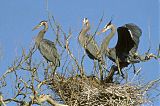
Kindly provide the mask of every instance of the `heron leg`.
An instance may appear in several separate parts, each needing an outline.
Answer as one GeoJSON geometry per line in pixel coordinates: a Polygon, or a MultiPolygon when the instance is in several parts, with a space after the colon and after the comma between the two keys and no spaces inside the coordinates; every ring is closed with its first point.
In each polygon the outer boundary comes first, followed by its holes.
{"type": "Polygon", "coordinates": [[[103,73],[102,66],[101,65],[103,64],[98,63],[99,67],[100,79],[102,82],[103,80],[103,73]]]}
{"type": "Polygon", "coordinates": [[[116,70],[117,72],[117,66],[115,66],[113,65],[110,70],[107,77],[105,78],[105,82],[108,83],[112,83],[113,81],[113,77],[116,70]]]}
{"type": "Polygon", "coordinates": [[[94,66],[93,71],[94,69],[93,74],[97,76],[96,65],[96,60],[94,60],[94,66]]]}
{"type": "Polygon", "coordinates": [[[123,75],[121,71],[119,62],[118,58],[116,58],[116,62],[118,69],[119,75],[123,75]]]}
{"type": "Polygon", "coordinates": [[[49,67],[48,64],[45,70],[44,68],[45,72],[44,73],[45,79],[48,79],[48,73],[49,67]]]}
{"type": "Polygon", "coordinates": [[[51,70],[51,74],[54,76],[55,75],[56,67],[53,63],[54,62],[50,62],[51,70]]]}

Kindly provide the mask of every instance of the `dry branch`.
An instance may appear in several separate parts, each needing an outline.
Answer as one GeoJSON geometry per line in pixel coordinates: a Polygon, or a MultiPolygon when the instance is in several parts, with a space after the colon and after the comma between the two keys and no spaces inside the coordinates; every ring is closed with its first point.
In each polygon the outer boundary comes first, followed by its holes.
{"type": "MultiPolygon", "coordinates": [[[[4,106],[10,102],[14,102],[20,105],[25,106],[30,106],[34,104],[41,105],[46,102],[54,106],[112,106],[140,106],[141,104],[148,103],[150,99],[146,99],[145,97],[147,93],[155,84],[160,83],[160,79],[154,80],[142,87],[132,83],[133,82],[122,84],[117,84],[113,83],[115,73],[116,69],[116,66],[112,66],[110,71],[103,82],[95,75],[89,76],[85,74],[85,71],[92,71],[90,70],[85,70],[85,67],[83,67],[84,58],[85,54],[82,58],[80,62],[79,62],[70,49],[69,43],[71,42],[72,34],[70,30],[68,35],[62,30],[61,26],[57,24],[53,16],[51,16],[54,23],[55,27],[51,24],[51,18],[48,18],[53,31],[57,36],[56,40],[61,48],[62,50],[61,56],[65,55],[66,57],[70,57],[70,61],[67,63],[67,59],[65,60],[63,67],[62,65],[62,70],[53,77],[48,75],[49,77],[42,76],[44,75],[46,69],[48,72],[50,69],[47,63],[47,69],[45,63],[39,62],[37,63],[32,60],[34,60],[33,55],[36,50],[35,46],[31,47],[31,48],[27,54],[24,48],[22,51],[22,55],[14,61],[12,65],[8,69],[2,76],[0,79],[2,82],[8,75],[14,74],[15,80],[16,78],[15,85],[15,92],[14,97],[4,98],[2,94],[0,96],[0,103],[4,105],[4,106]],[[53,90],[52,94],[53,93],[59,96],[59,99],[57,99],[52,96],[47,94],[43,94],[43,91],[46,91],[50,89],[53,90]],[[22,72],[27,72],[27,78],[19,74],[20,70],[22,72]],[[60,36],[62,32],[64,39],[63,43],[60,39],[62,36],[60,36]],[[42,74],[41,78],[37,77],[40,72],[42,74]],[[75,74],[69,74],[74,73],[78,68],[78,72],[75,74]],[[66,67],[64,67],[65,64],[67,64],[66,67]],[[57,102],[61,100],[61,103],[57,102]]],[[[149,53],[144,56],[135,56],[140,62],[147,61],[153,58],[159,59],[159,55],[160,47],[159,48],[158,55],[150,54],[149,53]]],[[[101,23],[102,19],[101,17],[100,24],[101,23]]],[[[97,33],[97,30],[93,36],[97,33]]]]}

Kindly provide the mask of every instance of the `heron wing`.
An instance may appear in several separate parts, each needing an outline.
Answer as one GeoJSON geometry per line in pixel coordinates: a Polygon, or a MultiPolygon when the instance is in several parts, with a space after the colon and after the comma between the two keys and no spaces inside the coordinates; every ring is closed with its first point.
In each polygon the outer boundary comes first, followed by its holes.
{"type": "Polygon", "coordinates": [[[131,52],[130,51],[133,53],[135,53],[137,50],[139,42],[139,37],[141,36],[141,32],[142,33],[140,28],[134,24],[125,24],[124,26],[120,27],[117,29],[118,35],[118,41],[116,47],[115,47],[118,54],[117,55],[125,56],[129,56],[127,55],[131,52]]]}
{"type": "Polygon", "coordinates": [[[59,66],[60,66],[60,57],[55,46],[54,42],[51,41],[46,39],[43,39],[40,43],[39,47],[38,47],[40,52],[46,60],[53,63],[54,65],[59,66]]]}
{"type": "Polygon", "coordinates": [[[131,52],[135,53],[137,51],[139,43],[140,36],[142,35],[142,30],[136,25],[132,23],[127,24],[123,25],[127,28],[128,28],[128,29],[130,33],[131,37],[135,44],[133,48],[132,47],[131,52]]]}
{"type": "Polygon", "coordinates": [[[125,24],[124,27],[128,28],[128,29],[130,32],[132,36],[131,36],[134,42],[138,44],[139,43],[139,39],[142,34],[142,30],[136,25],[132,23],[128,23],[130,24],[125,24]]]}
{"type": "Polygon", "coordinates": [[[86,45],[86,49],[85,47],[86,52],[91,59],[95,59],[99,60],[100,59],[99,52],[99,48],[97,44],[97,43],[92,36],[86,36],[87,38],[86,45]]]}

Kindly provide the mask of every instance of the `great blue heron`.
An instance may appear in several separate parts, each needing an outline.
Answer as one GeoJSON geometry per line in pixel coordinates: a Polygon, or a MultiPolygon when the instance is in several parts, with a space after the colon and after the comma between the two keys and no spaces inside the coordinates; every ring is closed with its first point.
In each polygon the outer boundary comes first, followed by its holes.
{"type": "Polygon", "coordinates": [[[132,23],[126,24],[122,26],[117,28],[118,36],[118,40],[116,46],[113,48],[108,48],[109,43],[112,38],[115,34],[116,30],[116,28],[110,21],[98,34],[105,32],[111,29],[111,31],[109,35],[104,39],[101,45],[101,50],[102,54],[104,54],[111,60],[117,64],[120,75],[121,73],[121,69],[128,66],[128,65],[132,63],[136,63],[137,61],[134,57],[136,53],[139,43],[139,39],[142,33],[141,29],[136,25],[132,23]]]}
{"type": "Polygon", "coordinates": [[[55,46],[54,42],[51,41],[43,38],[44,36],[44,35],[48,29],[48,25],[47,21],[42,21],[36,26],[35,26],[33,30],[40,28],[41,26],[45,26],[44,27],[39,33],[35,40],[36,47],[37,47],[42,55],[47,61],[47,62],[51,62],[53,71],[55,72],[56,68],[60,66],[60,57],[55,46]]]}
{"type": "MultiPolygon", "coordinates": [[[[81,45],[85,50],[89,58],[94,60],[98,60],[100,64],[104,64],[104,62],[99,48],[95,40],[94,40],[93,36],[92,36],[86,33],[90,30],[90,24],[88,19],[86,18],[84,18],[83,21],[83,27],[80,33],[79,32],[78,40],[81,45]]],[[[101,79],[103,79],[103,74],[104,73],[100,72],[101,79]]]]}
{"type": "Polygon", "coordinates": [[[99,48],[96,42],[93,37],[94,36],[92,36],[86,33],[90,30],[90,24],[88,19],[86,18],[84,18],[83,21],[83,27],[80,33],[79,34],[78,39],[80,44],[82,45],[86,52],[89,58],[94,60],[103,61],[102,58],[99,48]]]}

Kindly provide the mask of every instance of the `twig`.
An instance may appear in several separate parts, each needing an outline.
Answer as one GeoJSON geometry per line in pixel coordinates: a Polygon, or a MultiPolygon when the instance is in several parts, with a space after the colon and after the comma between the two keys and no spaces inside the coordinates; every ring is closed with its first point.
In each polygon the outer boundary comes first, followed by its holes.
{"type": "Polygon", "coordinates": [[[149,83],[142,87],[144,88],[143,92],[144,90],[144,95],[152,86],[153,88],[154,84],[157,84],[155,83],[160,82],[160,78],[158,78],[158,79],[150,81],[149,83]]]}
{"type": "Polygon", "coordinates": [[[75,62],[77,67],[78,67],[79,70],[82,77],[84,75],[84,71],[83,70],[81,66],[80,68],[78,61],[77,60],[72,53],[69,48],[69,40],[71,37],[71,33],[67,36],[69,37],[65,36],[65,38],[66,46],[65,46],[68,53],[75,62]]]}

